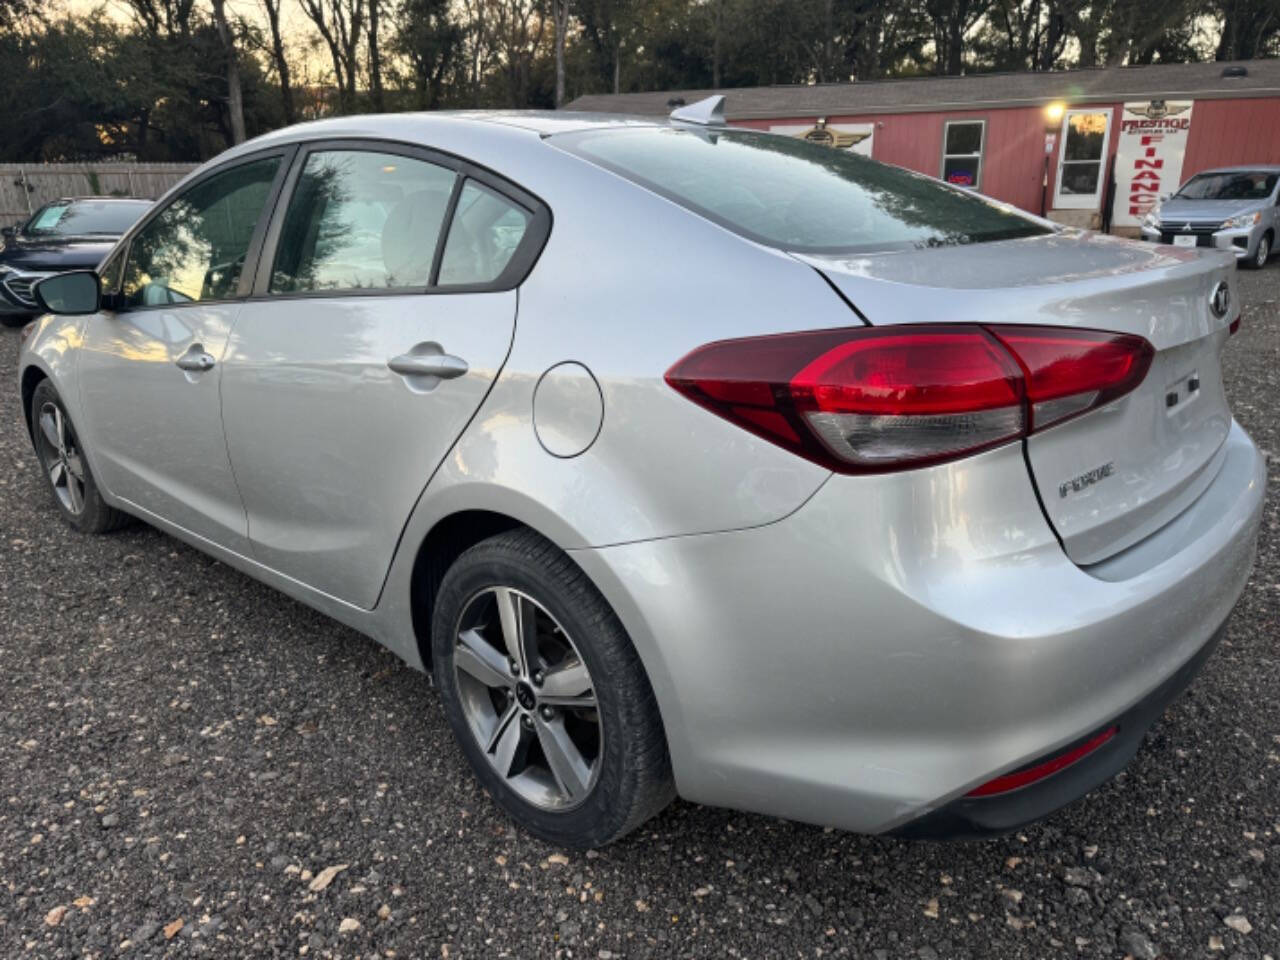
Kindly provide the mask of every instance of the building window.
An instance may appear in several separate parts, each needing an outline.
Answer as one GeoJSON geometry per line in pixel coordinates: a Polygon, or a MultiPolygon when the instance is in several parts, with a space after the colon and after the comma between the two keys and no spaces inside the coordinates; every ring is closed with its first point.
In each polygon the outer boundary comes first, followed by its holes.
{"type": "Polygon", "coordinates": [[[942,177],[947,183],[957,186],[978,189],[981,183],[982,156],[985,137],[985,120],[970,121],[946,121],[944,125],[944,143],[942,163],[942,177]]]}

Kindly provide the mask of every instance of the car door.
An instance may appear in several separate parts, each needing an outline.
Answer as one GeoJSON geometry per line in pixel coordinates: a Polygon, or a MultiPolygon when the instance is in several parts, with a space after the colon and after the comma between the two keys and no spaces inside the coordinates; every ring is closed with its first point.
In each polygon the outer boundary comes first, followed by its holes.
{"type": "Polygon", "coordinates": [[[229,336],[252,284],[252,265],[265,233],[269,201],[284,179],[286,151],[248,157],[200,178],[144,222],[104,270],[107,309],[88,318],[79,352],[78,376],[82,407],[91,433],[97,471],[108,490],[144,511],[235,552],[248,551],[246,518],[227,453],[221,418],[219,388],[220,366],[229,336]]]}
{"type": "Polygon", "coordinates": [[[405,521],[431,475],[480,405],[509,352],[516,316],[516,285],[533,262],[549,227],[549,214],[535,199],[456,160],[425,151],[366,142],[313,145],[299,156],[272,224],[253,295],[232,332],[222,375],[223,409],[230,459],[245,502],[255,559],[317,590],[364,608],[374,607],[405,521]]]}

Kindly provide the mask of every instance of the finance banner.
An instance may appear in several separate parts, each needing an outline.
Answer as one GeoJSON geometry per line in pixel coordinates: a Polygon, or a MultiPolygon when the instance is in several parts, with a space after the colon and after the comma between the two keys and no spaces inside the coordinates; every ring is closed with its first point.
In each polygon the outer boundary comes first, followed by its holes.
{"type": "Polygon", "coordinates": [[[1174,192],[1181,183],[1183,160],[1193,112],[1193,102],[1153,100],[1125,103],[1121,120],[1115,166],[1116,191],[1113,209],[1113,226],[1137,227],[1159,197],[1174,192]]]}

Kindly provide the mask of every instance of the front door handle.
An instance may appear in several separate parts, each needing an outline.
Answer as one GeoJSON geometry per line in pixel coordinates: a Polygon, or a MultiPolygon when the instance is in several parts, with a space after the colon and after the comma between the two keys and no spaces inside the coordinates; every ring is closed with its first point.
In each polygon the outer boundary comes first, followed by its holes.
{"type": "Polygon", "coordinates": [[[434,377],[440,379],[453,379],[468,373],[468,364],[460,358],[447,354],[420,354],[406,353],[388,360],[387,365],[390,370],[403,376],[420,377],[434,377]]]}
{"type": "Polygon", "coordinates": [[[213,368],[216,363],[215,358],[210,354],[197,347],[193,347],[176,360],[176,365],[182,370],[192,372],[204,372],[213,368]]]}

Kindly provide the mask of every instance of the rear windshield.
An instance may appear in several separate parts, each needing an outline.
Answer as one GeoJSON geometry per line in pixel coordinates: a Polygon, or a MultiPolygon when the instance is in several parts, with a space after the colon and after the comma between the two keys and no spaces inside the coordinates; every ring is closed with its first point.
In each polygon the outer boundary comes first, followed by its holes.
{"type": "Polygon", "coordinates": [[[1280,174],[1274,171],[1232,171],[1227,172],[1199,174],[1188,181],[1175,195],[1180,198],[1211,200],[1263,200],[1269,197],[1280,174]]]}
{"type": "Polygon", "coordinates": [[[150,205],[148,201],[116,201],[112,200],[94,201],[84,200],[49,204],[36,212],[25,225],[22,232],[29,236],[52,236],[121,235],[135,222],[150,205]]]}
{"type": "Polygon", "coordinates": [[[819,253],[858,252],[975,243],[1039,235],[1050,231],[969,191],[952,188],[930,178],[831,147],[791,137],[743,130],[691,130],[683,128],[645,127],[582,132],[554,137],[552,143],[625,177],[753,240],[788,250],[819,253]]]}

